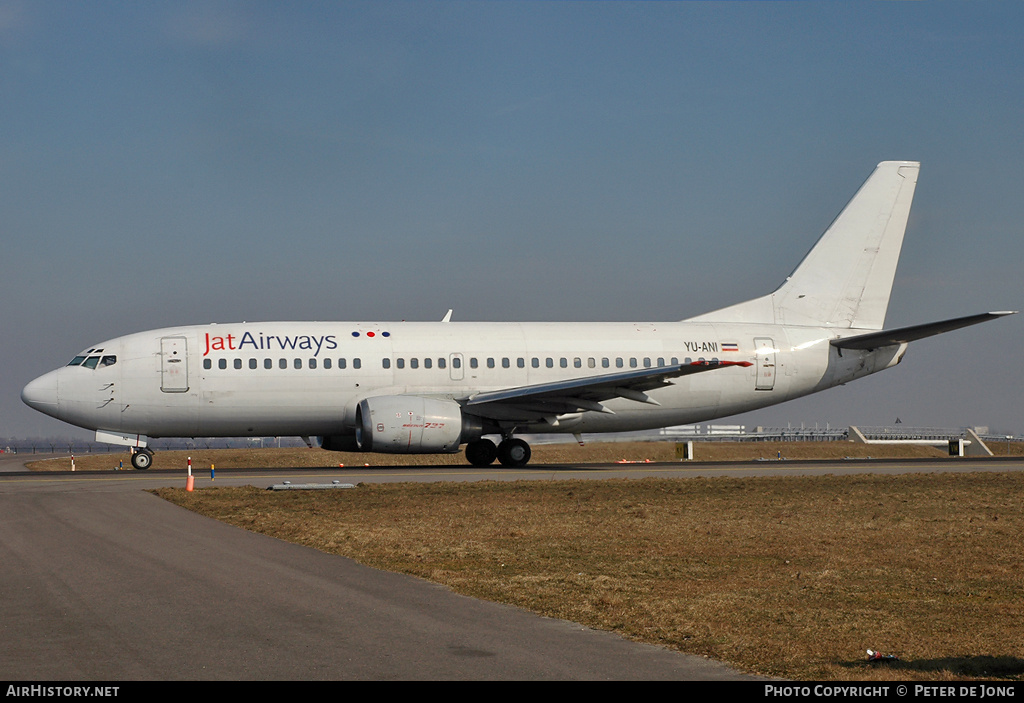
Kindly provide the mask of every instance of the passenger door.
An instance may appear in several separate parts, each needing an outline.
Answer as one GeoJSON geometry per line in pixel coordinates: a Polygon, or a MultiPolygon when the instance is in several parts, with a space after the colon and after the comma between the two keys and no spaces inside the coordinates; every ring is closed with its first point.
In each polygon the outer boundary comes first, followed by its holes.
{"type": "Polygon", "coordinates": [[[185,337],[163,337],[161,341],[161,391],[168,393],[182,393],[189,391],[188,372],[187,341],[185,337]]]}
{"type": "Polygon", "coordinates": [[[755,388],[757,390],[772,390],[774,386],[776,367],[776,351],[773,340],[769,338],[755,338],[754,343],[756,354],[756,361],[755,366],[757,374],[755,388]]]}

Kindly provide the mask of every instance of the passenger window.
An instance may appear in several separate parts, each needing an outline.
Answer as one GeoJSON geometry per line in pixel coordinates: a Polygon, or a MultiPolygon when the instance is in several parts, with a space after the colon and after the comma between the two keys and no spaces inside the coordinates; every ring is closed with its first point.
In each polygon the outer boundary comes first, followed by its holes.
{"type": "Polygon", "coordinates": [[[396,365],[398,369],[403,369],[405,366],[405,362],[404,358],[398,358],[396,361],[396,365]]]}
{"type": "Polygon", "coordinates": [[[332,360],[329,358],[325,358],[323,361],[323,368],[326,369],[331,369],[332,367],[332,360]]]}
{"type": "Polygon", "coordinates": [[[344,358],[339,358],[338,361],[338,368],[341,369],[345,369],[346,367],[346,359],[344,358]]]}
{"type": "Polygon", "coordinates": [[[508,369],[506,368],[510,368],[510,362],[509,358],[505,357],[503,358],[502,359],[502,367],[508,369]]]}
{"type": "Polygon", "coordinates": [[[287,359],[283,358],[279,358],[279,368],[283,370],[287,369],[287,359]]]}
{"type": "Polygon", "coordinates": [[[360,369],[361,367],[361,362],[360,358],[354,358],[352,361],[352,367],[355,369],[360,369]]]}
{"type": "Polygon", "coordinates": [[[630,360],[630,367],[632,368],[636,368],[637,366],[637,360],[635,357],[631,357],[630,360]]]}
{"type": "Polygon", "coordinates": [[[549,357],[547,357],[545,361],[545,364],[547,368],[553,368],[554,366],[553,358],[549,357]]]}
{"type": "Polygon", "coordinates": [[[521,358],[517,358],[517,367],[520,368],[525,368],[525,359],[520,357],[521,358]]]}
{"type": "Polygon", "coordinates": [[[203,360],[203,368],[207,370],[211,369],[212,367],[212,360],[208,358],[207,358],[203,360]]]}
{"type": "Polygon", "coordinates": [[[610,362],[609,358],[605,357],[606,358],[602,358],[601,363],[602,368],[609,368],[610,366],[610,362]]]}
{"type": "Polygon", "coordinates": [[[233,360],[233,367],[237,370],[242,368],[242,360],[239,358],[237,358],[233,360]]]}
{"type": "Polygon", "coordinates": [[[445,369],[446,367],[446,359],[443,357],[439,357],[438,360],[438,368],[441,369],[445,369]]]}
{"type": "Polygon", "coordinates": [[[257,360],[254,358],[250,358],[249,361],[249,369],[253,370],[257,368],[258,364],[257,365],[257,360]]]}
{"type": "Polygon", "coordinates": [[[390,358],[383,358],[382,361],[382,368],[387,369],[391,368],[391,362],[390,358]]]}
{"type": "Polygon", "coordinates": [[[592,358],[588,358],[588,368],[595,368],[596,366],[596,362],[595,358],[590,357],[592,358]]]}
{"type": "Polygon", "coordinates": [[[582,368],[582,363],[581,358],[577,357],[575,357],[573,361],[573,364],[574,368],[582,368]]]}
{"type": "Polygon", "coordinates": [[[264,361],[264,368],[268,370],[272,369],[273,364],[272,363],[272,359],[268,358],[267,357],[264,361]]]}
{"type": "Polygon", "coordinates": [[[617,357],[615,361],[615,364],[616,368],[622,368],[624,364],[623,365],[623,360],[621,357],[617,357]]]}
{"type": "Polygon", "coordinates": [[[540,366],[540,362],[539,358],[535,357],[534,356],[531,360],[531,366],[534,368],[539,368],[540,366]]]}
{"type": "Polygon", "coordinates": [[[424,368],[428,369],[432,368],[432,358],[428,357],[427,356],[424,360],[424,368]]]}
{"type": "Polygon", "coordinates": [[[419,365],[418,358],[411,358],[410,361],[410,368],[415,369],[417,369],[419,365]]]}
{"type": "Polygon", "coordinates": [[[222,358],[218,360],[218,368],[222,370],[227,368],[227,360],[222,358]]]}
{"type": "Polygon", "coordinates": [[[471,357],[469,361],[470,368],[474,369],[478,368],[478,359],[475,357],[471,357]]]}
{"type": "Polygon", "coordinates": [[[308,361],[308,368],[312,369],[316,369],[317,367],[317,359],[315,358],[310,358],[308,361]]]}
{"type": "Polygon", "coordinates": [[[648,356],[643,359],[643,364],[645,368],[650,368],[651,366],[651,360],[648,356]]]}
{"type": "Polygon", "coordinates": [[[457,356],[452,358],[452,364],[453,368],[457,369],[461,368],[461,358],[457,356]]]}
{"type": "Polygon", "coordinates": [[[487,368],[493,368],[495,367],[495,363],[494,358],[488,358],[486,362],[487,368]]]}
{"type": "Polygon", "coordinates": [[[294,362],[294,368],[297,369],[301,369],[302,367],[302,360],[298,358],[295,358],[293,364],[294,362]]]}
{"type": "Polygon", "coordinates": [[[567,368],[568,366],[568,362],[567,358],[563,357],[559,359],[559,364],[561,368],[567,368]]]}

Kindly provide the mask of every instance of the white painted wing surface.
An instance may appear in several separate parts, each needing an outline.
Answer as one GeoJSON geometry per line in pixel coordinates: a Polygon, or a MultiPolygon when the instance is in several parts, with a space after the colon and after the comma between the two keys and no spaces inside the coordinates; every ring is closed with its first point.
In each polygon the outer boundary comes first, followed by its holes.
{"type": "Polygon", "coordinates": [[[660,405],[644,391],[671,385],[673,378],[735,366],[748,367],[753,364],[748,361],[726,361],[713,359],[695,361],[691,363],[641,369],[477,393],[458,401],[466,408],[471,408],[474,415],[506,420],[518,417],[524,420],[536,419],[537,415],[561,414],[588,411],[613,413],[601,403],[612,398],[622,398],[655,405],[660,405]]]}

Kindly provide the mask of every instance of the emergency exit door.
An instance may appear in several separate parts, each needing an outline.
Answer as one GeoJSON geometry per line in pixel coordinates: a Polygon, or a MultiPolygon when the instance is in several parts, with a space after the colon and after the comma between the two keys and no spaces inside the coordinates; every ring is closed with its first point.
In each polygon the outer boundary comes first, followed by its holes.
{"type": "Polygon", "coordinates": [[[463,380],[464,376],[464,372],[463,363],[464,363],[463,354],[459,353],[451,353],[449,356],[449,371],[451,380],[463,380]]]}

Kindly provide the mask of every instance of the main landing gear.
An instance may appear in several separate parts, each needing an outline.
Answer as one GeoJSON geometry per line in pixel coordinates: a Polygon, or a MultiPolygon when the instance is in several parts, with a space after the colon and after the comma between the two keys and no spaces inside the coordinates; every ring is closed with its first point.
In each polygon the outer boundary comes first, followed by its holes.
{"type": "Polygon", "coordinates": [[[153,458],[153,451],[147,448],[140,448],[134,450],[131,455],[130,461],[133,467],[138,470],[148,470],[152,464],[153,458]]]}
{"type": "Polygon", "coordinates": [[[473,465],[479,467],[489,466],[497,458],[503,466],[515,468],[524,466],[528,463],[531,456],[531,451],[528,443],[518,438],[510,437],[505,439],[497,447],[490,439],[481,439],[467,444],[465,452],[467,460],[473,465]]]}

